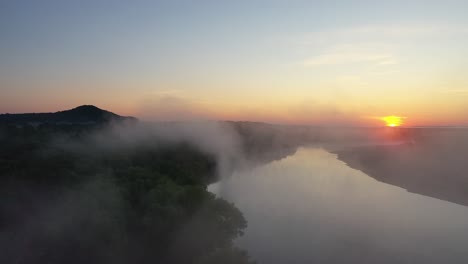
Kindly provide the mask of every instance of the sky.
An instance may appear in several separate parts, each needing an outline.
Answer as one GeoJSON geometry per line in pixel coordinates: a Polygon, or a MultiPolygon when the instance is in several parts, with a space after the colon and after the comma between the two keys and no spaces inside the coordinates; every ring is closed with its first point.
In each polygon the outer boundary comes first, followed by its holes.
{"type": "Polygon", "coordinates": [[[272,123],[326,125],[382,125],[382,116],[401,116],[407,126],[468,125],[468,1],[400,1],[296,1],[292,0],[180,1],[110,1],[88,0],[77,1],[57,0],[26,1],[20,0],[0,0],[0,113],[45,112],[68,109],[85,104],[92,104],[119,114],[136,116],[145,120],[190,120],[194,119],[259,121],[272,123]]]}

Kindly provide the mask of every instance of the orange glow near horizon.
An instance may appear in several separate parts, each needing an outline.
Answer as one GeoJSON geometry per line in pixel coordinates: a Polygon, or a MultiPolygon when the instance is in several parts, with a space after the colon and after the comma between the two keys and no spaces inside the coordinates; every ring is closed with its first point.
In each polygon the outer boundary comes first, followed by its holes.
{"type": "Polygon", "coordinates": [[[387,127],[396,127],[401,126],[404,122],[405,117],[395,116],[387,116],[383,117],[380,117],[379,119],[385,122],[387,127]]]}

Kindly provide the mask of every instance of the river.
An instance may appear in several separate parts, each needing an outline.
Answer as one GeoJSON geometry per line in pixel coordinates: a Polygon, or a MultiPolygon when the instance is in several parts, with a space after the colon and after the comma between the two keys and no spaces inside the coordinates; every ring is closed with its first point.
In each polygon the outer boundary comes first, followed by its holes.
{"type": "Polygon", "coordinates": [[[235,172],[232,176],[209,186],[209,190],[235,204],[243,213],[248,222],[245,235],[236,241],[239,247],[247,250],[252,257],[260,264],[293,263],[468,263],[468,208],[460,205],[408,192],[404,189],[377,181],[360,171],[350,168],[333,154],[319,148],[300,148],[294,155],[252,169],[235,172]]]}

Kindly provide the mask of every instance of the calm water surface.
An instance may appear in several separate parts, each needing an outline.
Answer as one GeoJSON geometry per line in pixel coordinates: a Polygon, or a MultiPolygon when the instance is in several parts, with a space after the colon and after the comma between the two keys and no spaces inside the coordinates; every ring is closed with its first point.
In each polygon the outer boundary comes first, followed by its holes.
{"type": "Polygon", "coordinates": [[[321,149],[303,148],[294,155],[248,171],[237,172],[231,177],[208,187],[211,191],[234,203],[244,214],[249,223],[245,236],[237,240],[239,247],[246,249],[259,264],[292,263],[468,263],[468,208],[463,206],[408,192],[400,188],[376,181],[363,173],[349,167],[333,154],[321,149]]]}

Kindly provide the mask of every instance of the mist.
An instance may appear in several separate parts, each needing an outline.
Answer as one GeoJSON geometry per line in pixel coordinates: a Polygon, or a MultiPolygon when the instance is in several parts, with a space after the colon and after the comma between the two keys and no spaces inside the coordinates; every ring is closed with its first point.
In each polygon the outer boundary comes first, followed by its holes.
{"type": "MultiPolygon", "coordinates": [[[[210,186],[210,190],[237,205],[244,214],[249,222],[245,235],[237,240],[239,246],[246,249],[260,263],[443,263],[465,263],[468,259],[465,249],[468,226],[467,191],[467,167],[465,158],[468,153],[467,130],[452,128],[382,128],[378,129],[308,128],[298,149],[289,155],[247,171],[237,171],[230,177],[210,186]]],[[[294,133],[294,128],[289,127],[286,131],[294,133]]],[[[299,139],[297,134],[290,139],[299,139]]]]}
{"type": "Polygon", "coordinates": [[[466,129],[452,128],[412,128],[402,129],[407,134],[403,137],[406,141],[390,146],[368,146],[337,150],[338,157],[354,168],[359,169],[378,180],[404,188],[410,191],[461,204],[468,205],[468,193],[464,190],[467,183],[467,166],[464,158],[468,153],[468,135],[466,129]]]}
{"type": "Polygon", "coordinates": [[[206,191],[206,185],[228,175],[235,167],[245,163],[238,135],[228,124],[216,122],[175,122],[155,123],[116,122],[94,128],[79,128],[47,126],[31,127],[6,127],[8,144],[4,144],[2,149],[1,224],[0,246],[6,250],[0,257],[1,263],[84,263],[152,263],[157,260],[166,263],[184,263],[195,261],[206,263],[219,259],[235,258],[247,262],[248,256],[232,245],[232,239],[240,235],[246,223],[241,213],[234,206],[206,191]],[[220,223],[219,217],[231,218],[220,223]],[[21,148],[32,149],[25,153],[21,148]]]}
{"type": "Polygon", "coordinates": [[[288,263],[344,263],[391,263],[413,259],[430,263],[445,261],[461,261],[465,254],[457,247],[464,243],[464,233],[454,234],[452,229],[465,228],[463,219],[468,219],[467,206],[465,157],[468,152],[468,136],[465,129],[401,128],[352,128],[279,125],[249,122],[215,122],[195,120],[181,122],[111,122],[106,125],[83,127],[40,125],[34,128],[29,126],[3,127],[0,136],[3,141],[1,202],[2,222],[0,246],[7,249],[1,260],[6,263],[68,262],[73,263],[150,263],[156,260],[165,263],[223,263],[227,261],[234,263],[288,263]],[[451,244],[453,256],[435,248],[451,244]],[[441,216],[426,221],[434,211],[441,216]],[[430,237],[425,242],[419,236],[430,237]],[[434,249],[430,254],[425,247],[434,249]]]}
{"type": "Polygon", "coordinates": [[[318,264],[468,263],[468,74],[468,15],[468,1],[287,1],[283,0],[189,1],[55,1],[0,1],[0,264],[110,264],[290,264],[318,264]]]}

